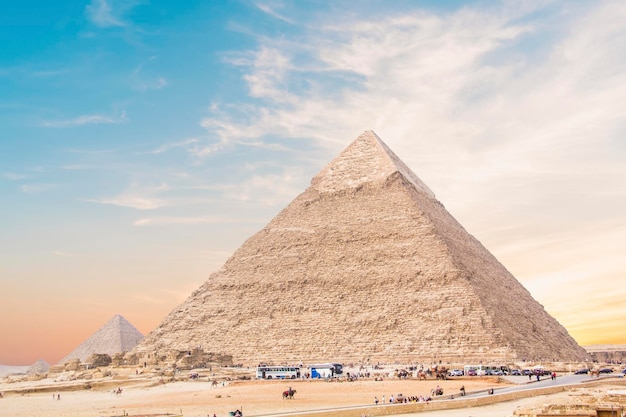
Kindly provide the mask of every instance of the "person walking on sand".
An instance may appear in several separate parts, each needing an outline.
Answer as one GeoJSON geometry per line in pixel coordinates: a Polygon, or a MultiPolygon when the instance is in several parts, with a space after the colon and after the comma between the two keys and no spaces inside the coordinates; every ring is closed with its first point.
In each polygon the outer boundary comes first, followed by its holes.
{"type": "Polygon", "coordinates": [[[375,400],[374,401],[377,406],[379,402],[379,401],[377,397],[375,395],[375,400]]]}

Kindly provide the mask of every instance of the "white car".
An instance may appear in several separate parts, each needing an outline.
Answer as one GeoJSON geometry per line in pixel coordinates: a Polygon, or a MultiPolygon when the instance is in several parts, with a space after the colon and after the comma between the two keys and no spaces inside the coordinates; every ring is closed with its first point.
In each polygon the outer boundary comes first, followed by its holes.
{"type": "Polygon", "coordinates": [[[449,370],[448,376],[463,376],[463,371],[458,369],[454,369],[450,371],[449,370]]]}

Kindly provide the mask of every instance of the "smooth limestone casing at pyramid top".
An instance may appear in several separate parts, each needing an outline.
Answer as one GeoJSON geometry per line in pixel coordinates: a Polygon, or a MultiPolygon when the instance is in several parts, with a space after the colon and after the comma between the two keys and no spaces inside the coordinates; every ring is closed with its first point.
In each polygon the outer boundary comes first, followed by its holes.
{"type": "Polygon", "coordinates": [[[588,355],[566,331],[495,258],[450,215],[426,185],[370,130],[360,136],[312,180],[311,186],[286,207],[265,227],[249,239],[181,305],[176,308],[136,347],[135,352],[145,356],[169,349],[190,349],[200,346],[206,351],[230,354],[235,362],[250,364],[262,362],[287,363],[325,361],[359,362],[437,360],[469,361],[502,360],[584,360],[588,355]]]}

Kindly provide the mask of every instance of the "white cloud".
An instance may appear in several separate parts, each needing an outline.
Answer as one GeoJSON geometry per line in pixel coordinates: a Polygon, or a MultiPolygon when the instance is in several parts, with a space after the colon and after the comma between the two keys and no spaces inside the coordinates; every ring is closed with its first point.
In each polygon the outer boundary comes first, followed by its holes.
{"type": "Polygon", "coordinates": [[[94,203],[119,206],[133,208],[139,210],[152,210],[167,206],[172,205],[172,202],[166,199],[158,197],[158,195],[171,189],[167,184],[164,183],[157,186],[147,187],[142,187],[137,184],[133,184],[128,190],[116,196],[109,198],[89,199],[85,200],[94,203]]]}
{"type": "Polygon", "coordinates": [[[133,222],[133,226],[180,225],[211,224],[217,224],[234,223],[239,224],[248,222],[253,223],[259,223],[259,221],[252,220],[244,221],[240,218],[231,218],[219,216],[208,216],[186,217],[162,216],[160,217],[152,217],[139,219],[133,222]]]}
{"type": "Polygon", "coordinates": [[[266,175],[255,174],[240,183],[230,191],[225,191],[227,197],[233,200],[250,201],[266,206],[275,206],[294,199],[302,190],[301,178],[303,177],[302,168],[287,167],[281,173],[264,174],[266,175]]]}
{"type": "Polygon", "coordinates": [[[174,149],[182,148],[190,152],[194,151],[190,149],[196,149],[197,145],[201,140],[198,138],[191,138],[180,141],[166,144],[160,146],[156,149],[150,152],[154,154],[159,154],[167,152],[174,149]]]}
{"type": "Polygon", "coordinates": [[[168,81],[163,77],[158,77],[148,81],[142,81],[137,84],[136,88],[143,91],[152,90],[160,90],[168,85],[168,81]]]}
{"type": "Polygon", "coordinates": [[[256,5],[260,10],[269,15],[275,18],[290,24],[294,24],[294,22],[290,19],[280,14],[274,10],[274,8],[267,4],[261,3],[257,3],[256,5]]]}
{"type": "Polygon", "coordinates": [[[168,205],[167,201],[162,199],[145,197],[143,196],[121,195],[113,198],[94,199],[90,199],[86,201],[102,204],[113,205],[132,208],[139,210],[151,210],[166,206],[168,205]]]}
{"type": "Polygon", "coordinates": [[[270,46],[262,45],[258,50],[241,53],[227,55],[224,60],[232,65],[248,68],[244,78],[248,85],[251,97],[263,98],[282,103],[296,100],[293,94],[290,93],[284,84],[285,78],[289,71],[295,69],[292,65],[289,57],[284,53],[280,44],[270,46]]]}
{"type": "Polygon", "coordinates": [[[98,114],[84,115],[69,119],[49,121],[44,121],[41,125],[45,127],[60,128],[66,128],[97,124],[114,124],[128,122],[125,112],[122,112],[120,116],[116,117],[112,117],[107,115],[98,114]]]}
{"type": "Polygon", "coordinates": [[[8,173],[3,173],[2,176],[4,178],[13,181],[17,181],[22,180],[28,178],[28,176],[27,175],[10,172],[6,172],[8,173]]]}
{"type": "Polygon", "coordinates": [[[24,184],[20,186],[21,191],[25,193],[26,194],[37,194],[48,191],[57,187],[57,185],[53,184],[46,184],[41,183],[37,184],[24,184]]]}
{"type": "Polygon", "coordinates": [[[117,16],[110,4],[107,0],[92,0],[91,3],[86,6],[86,13],[89,20],[97,26],[102,27],[118,26],[122,27],[128,25],[121,18],[117,16]]]}

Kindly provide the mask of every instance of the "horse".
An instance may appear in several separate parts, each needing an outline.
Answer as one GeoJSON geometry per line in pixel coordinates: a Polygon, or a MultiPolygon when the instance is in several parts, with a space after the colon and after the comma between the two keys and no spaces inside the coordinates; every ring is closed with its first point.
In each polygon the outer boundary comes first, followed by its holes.
{"type": "Polygon", "coordinates": [[[294,390],[290,388],[290,389],[283,392],[282,395],[283,399],[293,399],[293,397],[296,392],[296,390],[294,390]]]}
{"type": "Polygon", "coordinates": [[[599,370],[590,370],[590,377],[593,377],[595,375],[597,377],[599,377],[599,370]]]}
{"type": "Polygon", "coordinates": [[[435,366],[433,369],[434,374],[435,373],[437,381],[438,380],[447,380],[447,368],[445,367],[439,367],[435,366]]]}
{"type": "Polygon", "coordinates": [[[421,379],[425,380],[427,379],[426,374],[424,371],[420,370],[417,375],[418,376],[418,380],[423,380],[421,379]]]}

